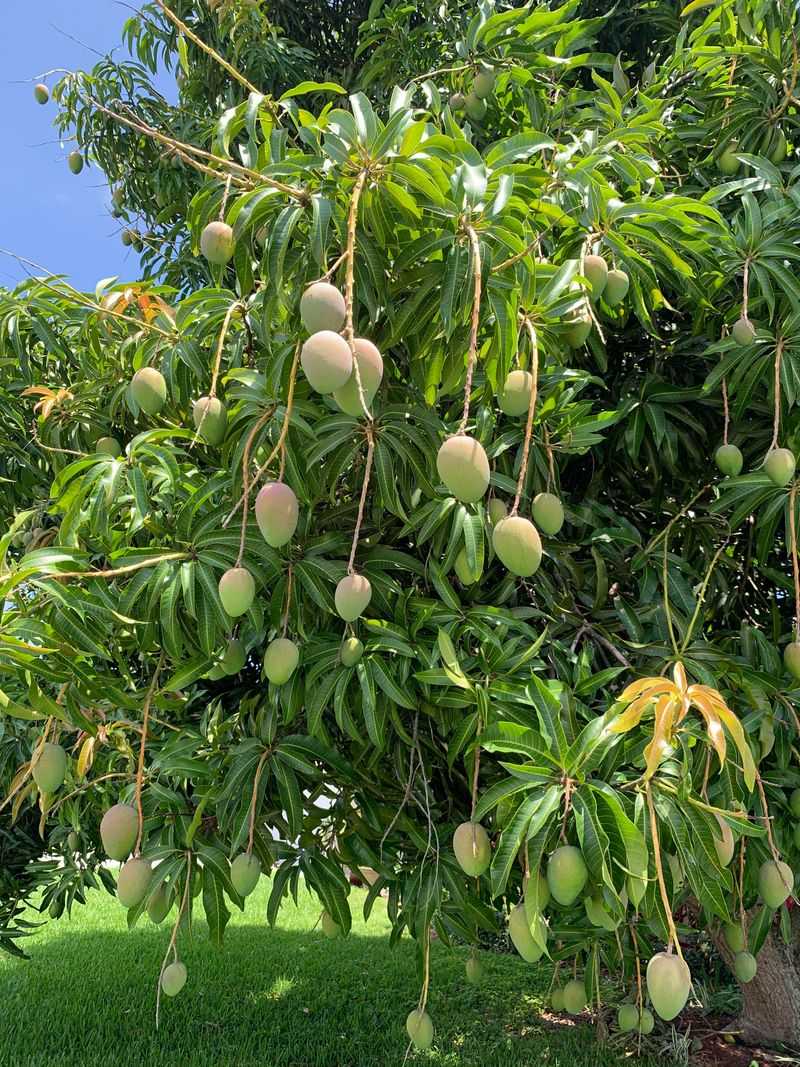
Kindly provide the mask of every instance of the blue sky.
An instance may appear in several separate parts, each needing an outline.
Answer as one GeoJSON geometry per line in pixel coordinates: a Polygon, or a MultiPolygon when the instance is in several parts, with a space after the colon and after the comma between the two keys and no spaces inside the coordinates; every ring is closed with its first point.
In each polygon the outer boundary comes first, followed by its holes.
{"type": "MultiPolygon", "coordinates": [[[[76,287],[92,290],[99,279],[114,275],[130,280],[139,274],[138,255],[120,244],[118,223],[109,216],[109,191],[102,174],[95,167],[85,167],[81,175],[73,176],[65,163],[71,144],[61,145],[53,128],[54,105],[39,106],[33,99],[33,78],[52,68],[89,69],[99,58],[89,48],[105,53],[115,48],[122,57],[121,27],[131,13],[129,7],[111,0],[2,0],[3,29],[0,38],[0,123],[6,160],[0,170],[0,246],[44,265],[50,272],[67,274],[76,287]]],[[[11,286],[24,276],[24,269],[10,257],[0,254],[0,286],[11,286]]],[[[171,91],[163,84],[159,87],[174,97],[174,83],[171,91]]]]}

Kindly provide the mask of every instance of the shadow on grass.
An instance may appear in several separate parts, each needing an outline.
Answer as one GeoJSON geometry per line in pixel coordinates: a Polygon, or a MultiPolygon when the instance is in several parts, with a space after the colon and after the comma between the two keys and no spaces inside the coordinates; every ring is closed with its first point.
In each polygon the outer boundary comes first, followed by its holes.
{"type": "MultiPolygon", "coordinates": [[[[0,965],[0,1064],[4,1067],[134,1067],[164,1063],[184,1067],[384,1067],[402,1063],[406,1051],[405,1016],[415,1004],[418,987],[413,946],[406,940],[392,951],[384,939],[356,933],[345,939],[329,940],[318,933],[243,924],[230,927],[222,953],[209,946],[204,923],[198,923],[191,943],[184,937],[181,953],[190,974],[186,987],[176,999],[162,998],[160,1030],[154,1030],[156,978],[169,937],[167,923],[158,929],[144,925],[129,932],[84,932],[65,922],[46,940],[30,944],[33,960],[0,965]]],[[[409,1063],[461,1067],[614,1067],[619,1061],[597,1042],[588,1025],[553,1026],[538,1016],[551,970],[528,966],[516,957],[483,953],[484,979],[477,988],[464,981],[466,951],[434,946],[429,1007],[436,1030],[434,1050],[409,1056],[409,1063]]]]}

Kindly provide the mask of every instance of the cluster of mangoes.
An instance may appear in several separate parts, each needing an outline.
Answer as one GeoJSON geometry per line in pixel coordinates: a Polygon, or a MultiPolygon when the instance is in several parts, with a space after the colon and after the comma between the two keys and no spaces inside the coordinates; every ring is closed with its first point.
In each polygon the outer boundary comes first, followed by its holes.
{"type": "Polygon", "coordinates": [[[486,116],[488,109],[487,101],[495,91],[496,75],[494,70],[489,64],[479,64],[474,70],[471,77],[471,87],[466,93],[459,91],[453,93],[448,100],[452,112],[465,111],[470,119],[476,122],[481,122],[486,116]]]}

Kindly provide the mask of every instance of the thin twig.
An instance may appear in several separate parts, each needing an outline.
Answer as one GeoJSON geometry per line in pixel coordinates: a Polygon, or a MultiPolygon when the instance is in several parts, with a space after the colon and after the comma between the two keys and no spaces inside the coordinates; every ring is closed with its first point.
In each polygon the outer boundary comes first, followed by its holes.
{"type": "Polygon", "coordinates": [[[423,982],[418,1005],[418,1010],[423,1013],[426,1008],[429,989],[430,977],[430,925],[426,923],[423,944],[423,982]]]}
{"type": "MultiPolygon", "coordinates": [[[[475,749],[474,756],[471,796],[471,809],[470,820],[474,825],[474,819],[477,803],[481,755],[481,751],[480,744],[477,744],[475,749]]],[[[478,737],[480,737],[482,726],[482,721],[479,713],[476,729],[478,737]]],[[[476,853],[477,850],[476,831],[473,825],[473,848],[476,853]]]]}
{"type": "Polygon", "coordinates": [[[93,107],[114,120],[138,132],[167,146],[186,163],[201,172],[218,179],[232,173],[232,180],[244,187],[254,188],[260,185],[265,185],[282,192],[303,203],[307,202],[308,198],[306,191],[271,178],[235,162],[169,136],[138,117],[133,118],[109,108],[83,90],[78,90],[83,99],[93,107]],[[221,174],[219,169],[200,162],[204,158],[219,167],[224,168],[221,174]]]}
{"type": "MultiPolygon", "coordinates": [[[[275,457],[283,448],[288,432],[291,415],[293,407],[294,392],[301,348],[301,341],[296,346],[291,371],[284,417],[278,441],[267,459],[257,470],[250,484],[251,488],[257,483],[271,464],[275,457]]],[[[244,502],[244,493],[223,521],[222,526],[226,528],[244,502]]]]}
{"type": "Polygon", "coordinates": [[[749,323],[748,307],[749,309],[749,278],[750,256],[747,256],[744,261],[743,268],[743,284],[742,307],[742,318],[749,323]]]}
{"type": "Polygon", "coordinates": [[[773,434],[770,449],[771,451],[777,448],[778,444],[780,428],[781,406],[781,386],[780,382],[781,374],[781,369],[784,341],[782,337],[777,340],[774,368],[774,403],[773,434]]]}
{"type": "Polygon", "coordinates": [[[679,958],[684,959],[672,914],[671,903],[667,892],[662,863],[657,821],[649,780],[645,785],[646,797],[649,811],[651,834],[653,842],[654,859],[662,903],[665,911],[665,918],[670,937],[670,941],[667,947],[669,953],[673,942],[679,958]]]}
{"type": "Polygon", "coordinates": [[[176,941],[178,932],[183,915],[189,902],[190,881],[192,860],[192,852],[188,850],[186,854],[187,860],[184,891],[172,931],[170,940],[162,962],[157,985],[156,1022],[156,1030],[159,1026],[160,1002],[163,976],[171,951],[177,961],[176,941]]]}
{"type": "Polygon", "coordinates": [[[260,758],[256,769],[251,800],[249,818],[249,827],[247,851],[248,855],[252,854],[255,828],[255,820],[259,785],[262,772],[266,761],[271,753],[271,749],[267,748],[263,752],[260,758]]]}
{"type": "Polygon", "coordinates": [[[226,179],[224,191],[220,206],[218,217],[218,221],[224,221],[227,204],[229,198],[231,185],[232,175],[229,173],[226,179]]]}
{"type": "Polygon", "coordinates": [[[242,462],[243,502],[243,511],[241,524],[239,549],[235,566],[240,567],[243,559],[245,547],[247,526],[249,517],[249,505],[250,482],[249,475],[250,453],[254,439],[264,424],[274,413],[276,405],[272,405],[263,412],[246,439],[242,462]]]}
{"type": "Polygon", "coordinates": [[[367,424],[366,431],[368,446],[356,524],[354,530],[350,554],[347,567],[347,573],[351,576],[354,572],[354,561],[360,535],[370,479],[375,445],[374,432],[371,424],[367,424]]]}
{"type": "Polygon", "coordinates": [[[768,840],[769,847],[776,864],[780,859],[780,854],[775,843],[772,832],[771,821],[765,792],[762,779],[758,770],[756,770],[756,782],[762,806],[763,812],[762,820],[764,824],[768,840]]]}
{"type": "Polygon", "coordinates": [[[352,193],[348,214],[347,231],[345,297],[346,314],[345,319],[344,336],[350,348],[360,405],[368,421],[372,422],[372,416],[368,408],[363,388],[355,344],[353,316],[356,233],[359,201],[368,176],[368,170],[364,169],[359,174],[352,193]]]}
{"type": "MultiPolygon", "coordinates": [[[[92,300],[76,290],[66,282],[62,282],[64,290],[50,284],[40,277],[29,274],[30,279],[63,299],[71,299],[76,303],[98,313],[128,322],[142,329],[156,333],[173,342],[177,336],[176,332],[170,333],[152,324],[106,307],[92,300]]],[[[1,247],[0,253],[8,256],[24,266],[30,266],[43,271],[51,278],[58,277],[42,265],[1,247]]]]}
{"type": "MultiPolygon", "coordinates": [[[[168,560],[187,559],[190,553],[184,552],[173,552],[164,554],[123,567],[106,570],[61,572],[43,575],[44,578],[59,580],[71,578],[89,578],[110,579],[146,568],[168,560]]],[[[0,575],[0,582],[10,575],[8,573],[0,575]]]]}
{"type": "Polygon", "coordinates": [[[469,418],[471,394],[475,364],[477,360],[478,334],[481,297],[482,275],[481,257],[479,241],[473,226],[468,226],[466,230],[470,243],[472,255],[473,279],[473,294],[469,348],[462,418],[456,433],[460,435],[465,433],[469,418]]]}
{"type": "Polygon", "coordinates": [[[138,824],[136,843],[133,851],[135,856],[139,856],[143,832],[143,811],[141,798],[144,770],[144,762],[148,731],[148,726],[150,707],[156,688],[159,676],[164,660],[163,651],[160,655],[144,700],[142,725],[138,760],[135,784],[135,804],[137,812],[138,824]]]}
{"type": "Polygon", "coordinates": [[[729,408],[727,386],[725,377],[723,375],[722,382],[722,391],[724,414],[724,421],[723,444],[728,445],[729,423],[729,408]]]}
{"type": "Polygon", "coordinates": [[[799,484],[795,482],[789,494],[789,511],[790,545],[795,596],[795,641],[800,641],[800,567],[798,563],[796,528],[796,501],[799,484]]]}
{"type": "Polygon", "coordinates": [[[249,80],[187,26],[167,5],[163,0],[156,0],[159,6],[167,17],[176,27],[182,33],[187,37],[199,48],[211,57],[236,81],[250,92],[262,96],[259,91],[249,80]]]}
{"type": "Polygon", "coordinates": [[[539,360],[538,351],[538,344],[536,332],[530,320],[527,316],[524,320],[524,326],[528,333],[531,350],[531,370],[532,382],[524,437],[522,457],[514,501],[510,513],[511,518],[517,514],[526,478],[533,425],[535,409],[537,401],[539,360]]]}
{"type": "Polygon", "coordinates": [[[679,657],[679,651],[673,623],[669,593],[668,541],[665,537],[663,552],[662,582],[663,588],[663,601],[664,611],[671,643],[675,656],[679,657]]]}
{"type": "Polygon", "coordinates": [[[287,585],[285,607],[282,620],[282,637],[285,638],[287,633],[293,586],[294,567],[290,564],[287,572],[287,585]]]}
{"type": "Polygon", "coordinates": [[[727,549],[728,543],[727,537],[724,542],[718,549],[713,557],[702,583],[697,599],[696,605],[683,641],[681,645],[681,652],[685,651],[688,645],[704,602],[707,589],[709,583],[714,569],[723,552],[727,549]]]}

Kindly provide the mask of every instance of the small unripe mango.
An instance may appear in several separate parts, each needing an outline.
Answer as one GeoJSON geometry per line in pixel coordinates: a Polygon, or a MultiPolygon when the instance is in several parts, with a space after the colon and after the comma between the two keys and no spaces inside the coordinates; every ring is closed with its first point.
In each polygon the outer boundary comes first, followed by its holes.
{"type": "Polygon", "coordinates": [[[687,964],[677,955],[664,952],[654,955],[648,963],[646,979],[650,1000],[656,1012],[662,1019],[669,1021],[676,1017],[683,1009],[687,1001],[691,984],[691,975],[687,964]]]}
{"type": "Polygon", "coordinates": [[[757,972],[757,960],[751,953],[743,951],[736,954],[733,963],[733,970],[736,977],[741,984],[747,984],[754,978],[757,972]]]}
{"type": "Polygon", "coordinates": [[[487,832],[480,823],[467,821],[462,823],[456,828],[453,838],[453,850],[457,860],[463,871],[471,877],[476,877],[482,874],[488,869],[491,859],[491,846],[487,832]]]}
{"type": "Polygon", "coordinates": [[[95,449],[96,453],[110,456],[114,458],[119,457],[122,452],[122,448],[120,444],[115,438],[109,436],[105,436],[98,439],[95,445],[95,449]]]}
{"type": "Polygon", "coordinates": [[[592,320],[587,311],[583,310],[572,314],[569,318],[567,328],[564,334],[565,339],[570,348],[576,349],[582,347],[587,340],[591,332],[592,326],[592,320]]]}
{"type": "Polygon", "coordinates": [[[187,970],[185,966],[181,961],[170,963],[164,970],[161,977],[161,986],[164,993],[170,997],[174,997],[182,990],[186,983],[187,979],[187,970]]]}
{"type": "MultiPolygon", "coordinates": [[[[355,338],[354,343],[355,354],[365,403],[369,410],[383,378],[383,362],[380,350],[370,341],[363,338],[355,338]]],[[[343,387],[334,391],[334,398],[341,409],[346,413],[354,417],[360,417],[365,414],[361,403],[354,365],[352,374],[343,387]]]]}
{"type": "Polygon", "coordinates": [[[473,437],[463,434],[448,438],[441,446],[437,455],[437,470],[442,481],[453,496],[465,503],[475,502],[483,497],[489,485],[490,473],[488,458],[482,445],[473,437]]]}
{"type": "Polygon", "coordinates": [[[618,1011],[617,1020],[619,1030],[624,1033],[637,1029],[639,1022],[639,1012],[636,1005],[628,1003],[621,1005],[618,1011]]]}
{"type": "Polygon", "coordinates": [[[37,83],[34,88],[34,95],[36,102],[42,105],[46,104],[48,102],[50,95],[48,87],[43,83],[37,83]]]}
{"type": "Polygon", "coordinates": [[[492,543],[496,555],[510,572],[521,577],[528,577],[535,573],[541,563],[542,549],[540,537],[533,523],[517,514],[503,519],[494,526],[492,534],[492,543]]]}
{"type": "Polygon", "coordinates": [[[335,604],[337,612],[342,619],[348,622],[353,622],[365,611],[371,599],[372,593],[371,584],[365,576],[356,574],[344,576],[338,583],[335,592],[335,604]]]}
{"type": "Polygon", "coordinates": [[[617,269],[613,269],[608,272],[606,284],[604,291],[603,297],[606,303],[611,306],[615,306],[623,301],[628,292],[630,283],[628,275],[624,271],[617,269]]]}
{"type": "Polygon", "coordinates": [[[585,887],[588,877],[588,871],[581,852],[576,846],[565,845],[555,850],[549,858],[547,869],[547,879],[551,894],[556,901],[564,906],[569,906],[576,900],[585,887]]]}
{"type": "Polygon", "coordinates": [[[488,108],[485,100],[478,96],[474,92],[470,92],[464,99],[464,108],[469,118],[476,122],[480,122],[485,118],[488,108]]]}
{"type": "Polygon", "coordinates": [[[772,482],[779,487],[785,487],[794,477],[796,464],[794,454],[787,448],[778,448],[770,451],[764,463],[764,470],[772,482]]]}
{"type": "Polygon", "coordinates": [[[729,949],[735,954],[745,951],[746,947],[746,941],[744,933],[740,924],[726,924],[723,929],[723,937],[729,949]]]}
{"type": "Polygon", "coordinates": [[[732,831],[728,823],[718,815],[716,817],[721,836],[713,835],[714,844],[721,866],[727,866],[731,861],[733,856],[735,845],[732,831]]]}
{"type": "Polygon", "coordinates": [[[216,220],[207,224],[201,234],[200,243],[201,252],[208,262],[215,265],[226,265],[233,256],[235,245],[232,227],[220,220],[216,220]]]}
{"type": "Polygon", "coordinates": [[[239,616],[248,611],[253,602],[255,595],[255,582],[249,571],[241,567],[235,567],[228,570],[221,576],[218,587],[219,594],[222,605],[227,614],[234,617],[239,616]]]}
{"type": "Polygon", "coordinates": [[[655,1024],[654,1016],[650,1010],[646,1008],[642,1008],[639,1024],[639,1031],[642,1035],[646,1036],[650,1035],[653,1031],[655,1024]]]}
{"type": "Polygon", "coordinates": [[[465,968],[465,972],[467,983],[474,985],[478,985],[481,981],[483,970],[481,963],[476,957],[471,957],[466,961],[465,968]]]}
{"type": "Polygon", "coordinates": [[[320,330],[311,335],[304,344],[301,351],[301,365],[311,387],[320,394],[329,394],[344,387],[353,372],[353,359],[349,344],[339,334],[329,330],[320,330]]]}
{"type": "Polygon", "coordinates": [[[126,909],[138,906],[146,897],[152,876],[152,871],[150,862],[140,857],[136,857],[126,861],[120,870],[117,883],[117,895],[120,902],[126,909]]]}
{"type": "Polygon", "coordinates": [[[717,466],[721,473],[727,476],[736,476],[741,472],[743,465],[743,457],[739,448],[733,444],[723,444],[716,449],[715,456],[715,461],[717,466]]]}
{"type": "Polygon", "coordinates": [[[467,558],[466,552],[463,547],[458,553],[454,561],[454,569],[459,580],[463,585],[467,586],[475,583],[480,579],[482,571],[477,568],[473,571],[470,567],[467,558]]]}
{"type": "Polygon", "coordinates": [[[416,1009],[409,1013],[406,1022],[406,1029],[409,1037],[414,1046],[419,1049],[429,1049],[432,1043],[434,1031],[432,1021],[428,1013],[419,1009],[416,1009]]]}
{"type": "Polygon", "coordinates": [[[769,158],[773,164],[778,164],[784,161],[786,157],[788,147],[786,137],[781,129],[776,128],[773,132],[770,145],[769,158]]]}
{"type": "Polygon", "coordinates": [[[357,637],[349,637],[343,641],[340,651],[340,659],[342,664],[347,667],[355,666],[361,660],[364,649],[363,643],[357,637]]]}
{"type": "Polygon", "coordinates": [[[224,404],[216,397],[202,396],[195,401],[193,407],[193,420],[196,429],[209,445],[215,446],[220,444],[224,439],[227,427],[227,410],[224,404]]]}
{"type": "MultiPolygon", "coordinates": [[[[541,944],[534,938],[532,928],[528,918],[524,903],[519,903],[510,911],[508,922],[508,933],[517,951],[526,962],[533,963],[537,962],[543,954],[544,950],[541,944]]],[[[533,920],[537,925],[537,933],[541,934],[540,940],[546,940],[546,929],[540,915],[538,913],[533,920]]]]}
{"type": "Polygon", "coordinates": [[[138,817],[137,812],[132,806],[125,804],[115,804],[105,812],[100,823],[100,834],[104,849],[109,858],[120,861],[125,860],[134,846],[138,832],[138,817]]]}
{"type": "Polygon", "coordinates": [[[84,160],[82,154],[77,150],[73,150],[67,155],[67,160],[70,171],[75,175],[80,174],[84,166],[84,160]]]}
{"type": "Polygon", "coordinates": [[[60,745],[47,742],[41,748],[37,759],[32,768],[32,776],[41,793],[46,794],[51,794],[57,791],[63,783],[66,774],[67,760],[66,753],[60,745]]]}
{"type": "Polygon", "coordinates": [[[576,1015],[582,1013],[586,1007],[587,1001],[585,986],[584,982],[577,979],[573,979],[566,983],[563,992],[565,1009],[569,1014],[576,1015]]]}
{"type": "Polygon", "coordinates": [[[163,407],[167,398],[167,385],[163,375],[154,367],[143,367],[135,373],[130,384],[130,393],[139,408],[147,414],[153,416],[157,415],[163,407]]]}
{"type": "Polygon", "coordinates": [[[533,501],[532,508],[532,515],[535,525],[548,536],[554,536],[560,532],[564,522],[564,511],[563,506],[559,498],[553,494],[546,492],[537,494],[533,501]]]}
{"type": "Polygon", "coordinates": [[[501,392],[498,398],[498,405],[505,414],[512,416],[520,416],[528,412],[533,384],[533,375],[529,372],[517,369],[512,371],[507,375],[501,392]]]}
{"type": "Polygon", "coordinates": [[[306,288],[300,300],[300,314],[303,325],[309,334],[324,330],[338,332],[345,323],[346,307],[343,295],[335,286],[327,282],[315,282],[306,288]]]}
{"type": "Polygon", "coordinates": [[[783,861],[767,860],[761,866],[758,877],[759,894],[762,900],[769,908],[776,910],[784,904],[792,892],[794,884],[794,874],[790,866],[783,861]]]}
{"type": "Polygon", "coordinates": [[[150,896],[148,900],[147,907],[148,918],[155,924],[160,924],[166,917],[172,905],[172,897],[168,886],[162,883],[150,896]]]}
{"type": "Polygon", "coordinates": [[[731,332],[733,338],[737,344],[744,346],[751,344],[756,335],[756,330],[749,318],[743,315],[736,321],[731,332]]]}
{"type": "Polygon", "coordinates": [[[281,547],[290,541],[294,534],[298,523],[299,507],[296,495],[290,487],[282,482],[267,482],[259,492],[255,504],[255,513],[259,528],[266,542],[273,547],[281,547]]]}
{"type": "Polygon", "coordinates": [[[736,141],[730,141],[718,158],[718,167],[723,174],[727,176],[732,176],[737,173],[741,165],[740,161],[734,153],[739,149],[736,141]]]}
{"type": "Polygon", "coordinates": [[[338,937],[342,932],[340,925],[334,920],[327,910],[322,912],[321,921],[321,927],[325,936],[332,939],[338,937]]]}
{"type": "Polygon", "coordinates": [[[233,887],[240,897],[246,897],[254,891],[258,883],[261,873],[261,863],[256,855],[241,852],[232,862],[230,876],[233,887]]]}
{"type": "Polygon", "coordinates": [[[224,675],[234,675],[239,673],[243,667],[246,661],[246,651],[244,646],[240,640],[234,638],[230,638],[227,643],[219,665],[224,675]]]}
{"type": "Polygon", "coordinates": [[[299,662],[299,649],[294,642],[286,638],[281,637],[273,640],[267,647],[264,658],[264,672],[271,683],[277,685],[284,685],[291,677],[299,662]]]}
{"type": "Polygon", "coordinates": [[[552,992],[550,998],[550,1005],[553,1011],[560,1012],[564,1011],[564,993],[563,988],[555,987],[552,992]]]}
{"type": "Polygon", "coordinates": [[[472,83],[472,91],[478,98],[483,99],[491,95],[494,90],[496,79],[494,71],[488,69],[479,71],[475,76],[472,83]]]}
{"type": "Polygon", "coordinates": [[[589,282],[591,287],[591,295],[593,300],[599,299],[602,295],[606,286],[609,271],[605,260],[600,255],[587,255],[584,260],[583,274],[589,282]]]}
{"type": "MultiPolygon", "coordinates": [[[[785,647],[783,655],[785,666],[793,678],[800,681],[800,642],[795,641],[790,643],[785,647]]],[[[800,811],[798,811],[796,816],[800,817],[800,811]]]]}
{"type": "Polygon", "coordinates": [[[489,501],[487,508],[489,521],[492,525],[496,525],[499,521],[507,516],[508,512],[506,504],[498,498],[494,497],[489,501]]]}

